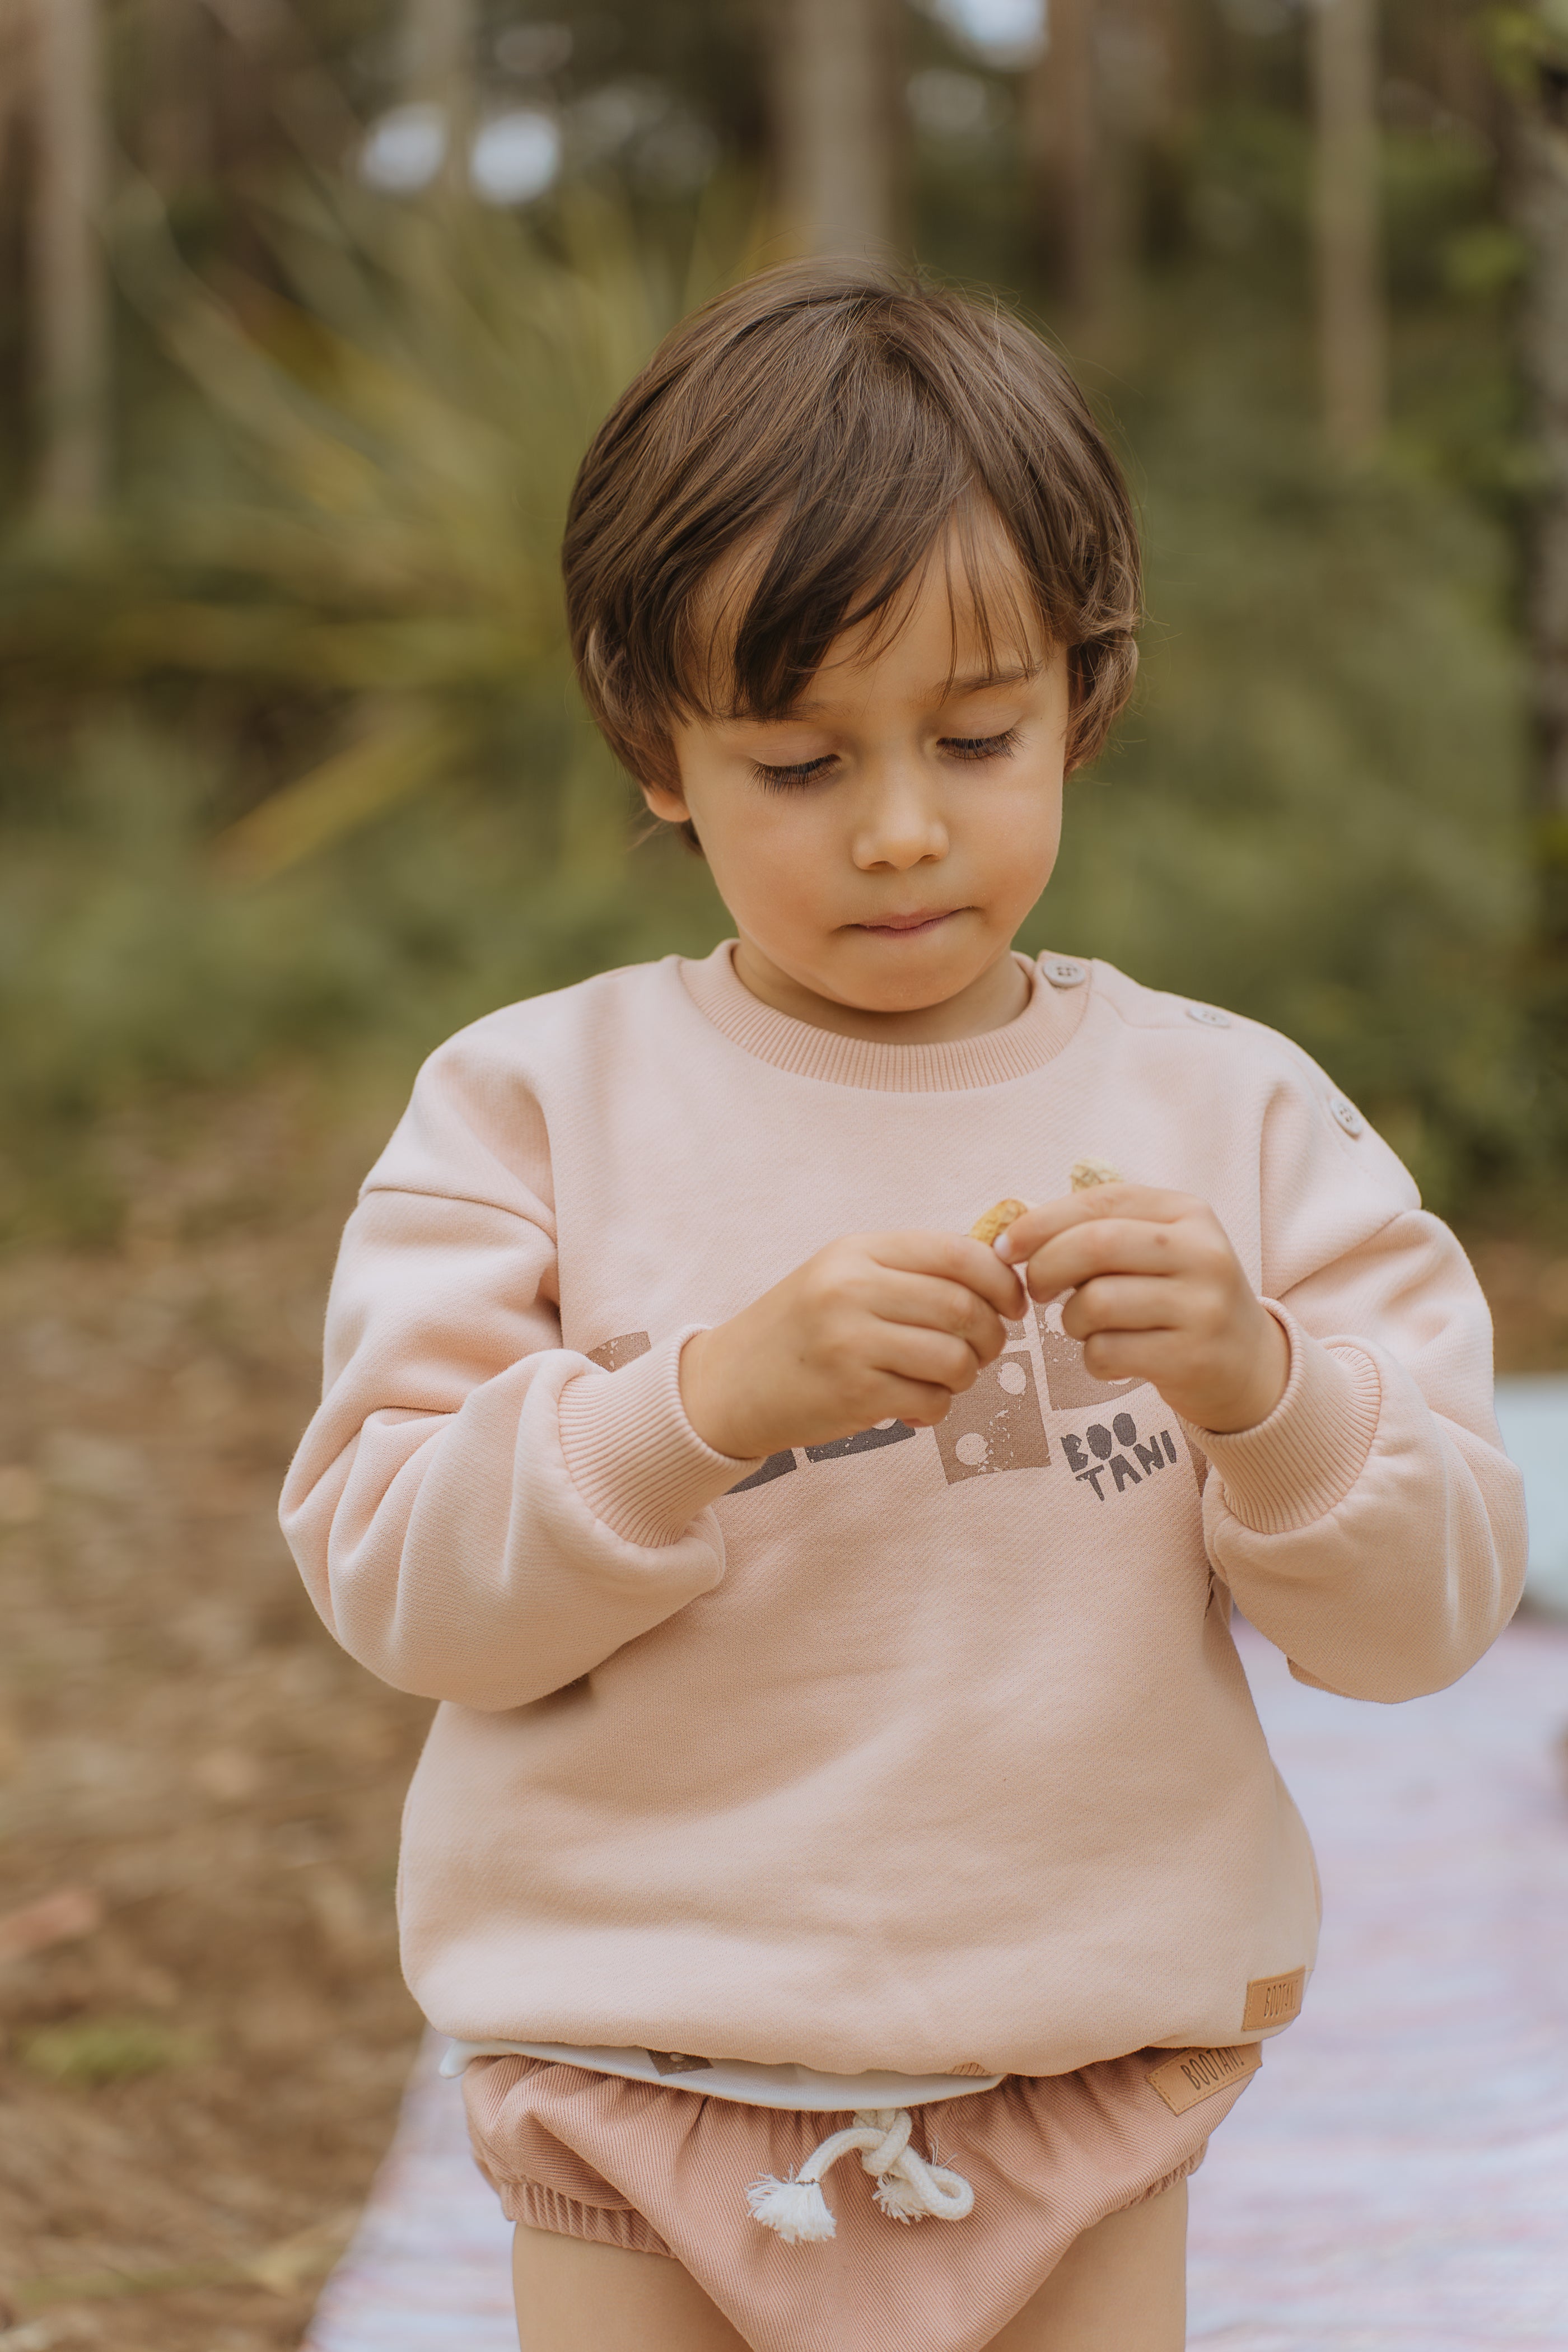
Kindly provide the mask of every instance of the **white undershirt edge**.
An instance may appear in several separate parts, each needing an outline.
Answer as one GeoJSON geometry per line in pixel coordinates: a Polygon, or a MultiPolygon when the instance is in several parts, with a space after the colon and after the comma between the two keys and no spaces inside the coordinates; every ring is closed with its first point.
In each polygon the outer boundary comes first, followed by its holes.
{"type": "Polygon", "coordinates": [[[994,2089],[1004,2076],[907,2075],[880,2072],[838,2077],[793,2063],[771,2065],[635,2048],[589,2048],[506,2041],[461,2042],[453,2040],[438,2071],[447,2077],[460,2076],[472,2059],[489,2056],[523,2055],[755,2106],[816,2113],[905,2108],[994,2089]]]}

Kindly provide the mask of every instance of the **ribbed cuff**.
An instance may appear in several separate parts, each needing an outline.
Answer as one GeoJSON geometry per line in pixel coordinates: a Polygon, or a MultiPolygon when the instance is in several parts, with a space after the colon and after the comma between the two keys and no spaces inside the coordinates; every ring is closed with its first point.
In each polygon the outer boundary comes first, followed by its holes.
{"type": "Polygon", "coordinates": [[[1247,1527],[1259,1535],[1281,1535],[1306,1527],[1336,1508],[1347,1496],[1364,1467],[1380,1415],[1381,1383],[1374,1363],[1360,1349],[1337,1353],[1307,1333],[1289,1312],[1270,1301],[1263,1301],[1286,1332],[1290,1350],[1290,1372],[1284,1393],[1269,1416],[1249,1430],[1226,1434],[1194,1427],[1188,1433],[1208,1456],[1232,1513],[1247,1527]]]}
{"type": "Polygon", "coordinates": [[[719,1454],[700,1438],[686,1416],[679,1387],[681,1348],[700,1327],[690,1327],[615,1372],[590,1371],[569,1381],[561,1392],[559,1413],[561,1443],[568,1472],[589,1511],[626,1541],[650,1549],[678,1541],[699,1513],[759,1465],[761,1461],[739,1461],[719,1454]]]}

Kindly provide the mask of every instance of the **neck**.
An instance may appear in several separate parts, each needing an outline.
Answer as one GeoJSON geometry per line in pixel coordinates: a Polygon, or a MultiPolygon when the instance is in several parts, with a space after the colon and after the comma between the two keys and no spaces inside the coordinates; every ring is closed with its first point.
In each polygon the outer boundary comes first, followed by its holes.
{"type": "Polygon", "coordinates": [[[752,996],[788,1017],[839,1035],[881,1044],[947,1044],[985,1034],[1018,1019],[1031,1001],[1031,980],[1009,950],[1005,951],[961,991],[933,1004],[889,1012],[853,1005],[822,994],[787,974],[742,935],[732,959],[736,974],[752,996]]]}

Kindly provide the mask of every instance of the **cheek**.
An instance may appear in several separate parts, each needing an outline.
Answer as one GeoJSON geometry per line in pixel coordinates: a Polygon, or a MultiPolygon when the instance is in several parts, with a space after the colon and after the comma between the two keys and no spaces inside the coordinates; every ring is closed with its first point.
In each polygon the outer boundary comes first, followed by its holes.
{"type": "Polygon", "coordinates": [[[834,867],[829,828],[821,803],[803,795],[801,799],[749,794],[719,797],[710,810],[707,828],[699,819],[699,828],[720,893],[737,913],[742,908],[764,915],[808,906],[834,867]]]}
{"type": "Polygon", "coordinates": [[[1062,830],[1063,799],[1060,775],[1048,770],[1018,776],[1016,790],[995,808],[996,822],[988,827],[985,854],[990,869],[1001,877],[1012,876],[1022,888],[1032,877],[1037,884],[1041,867],[1048,868],[1057,856],[1062,830]]]}

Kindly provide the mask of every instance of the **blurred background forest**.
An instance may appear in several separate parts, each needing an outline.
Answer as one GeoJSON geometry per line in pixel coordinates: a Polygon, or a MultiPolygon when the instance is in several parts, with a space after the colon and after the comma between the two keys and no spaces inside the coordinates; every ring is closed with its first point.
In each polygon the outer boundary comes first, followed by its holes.
{"type": "Polygon", "coordinates": [[[1026,942],[1109,954],[1146,980],[1242,1008],[1295,1034],[1374,1116],[1446,1213],[1551,1224],[1568,1129],[1568,7],[1431,0],[0,0],[0,1232],[95,1241],[120,1230],[139,1167],[260,1083],[403,1084],[421,1049],[493,1003],[670,948],[701,951],[725,926],[700,866],[661,845],[634,849],[628,791],[577,713],[563,648],[554,548],[574,462],[612,395],[680,310],[756,263],[801,250],[897,253],[1022,304],[1082,370],[1128,457],[1148,524],[1152,573],[1142,693],[1111,754],[1074,790],[1067,856],[1026,942]]]}
{"type": "Polygon", "coordinates": [[[324,1635],[279,1539],[275,1495],[318,1386],[321,1302],[340,1224],[427,1047],[490,1006],[641,956],[704,950],[728,928],[701,864],[668,839],[637,845],[633,795],[578,711],[564,648],[555,551],[572,473],[597,420],[668,324],[735,275],[795,252],[897,254],[1019,303],[1078,365],[1125,454],[1148,526],[1152,583],[1141,696],[1100,769],[1071,786],[1067,851],[1026,943],[1110,956],[1144,980],[1241,1008],[1296,1035],[1376,1119],[1476,1249],[1512,1370],[1568,1363],[1568,0],[0,0],[0,2345],[24,2352],[288,2352],[385,2147],[420,2024],[399,1979],[391,1910],[399,1802],[429,1709],[363,1675],[324,1635]]]}

